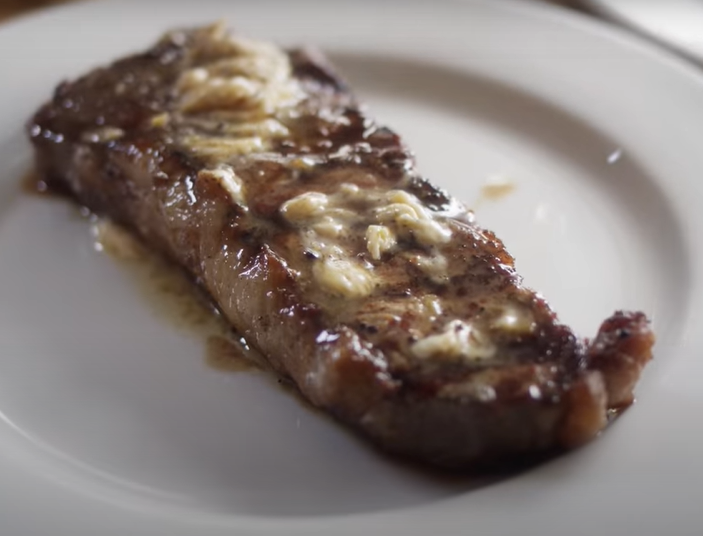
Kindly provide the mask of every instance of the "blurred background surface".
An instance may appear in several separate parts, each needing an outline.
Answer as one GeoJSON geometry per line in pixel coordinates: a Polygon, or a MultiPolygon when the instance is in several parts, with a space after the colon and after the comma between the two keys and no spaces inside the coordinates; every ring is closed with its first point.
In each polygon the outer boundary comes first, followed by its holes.
{"type": "Polygon", "coordinates": [[[7,19],[31,10],[40,8],[45,6],[57,4],[65,2],[67,0],[0,0],[0,21],[7,19]]]}
{"type": "MultiPolygon", "coordinates": [[[[547,3],[578,11],[604,20],[640,34],[678,53],[703,68],[703,33],[699,30],[703,25],[703,4],[698,0],[514,0],[529,3],[547,3]]],[[[0,0],[0,23],[10,19],[39,9],[75,1],[77,0],[0,0]]]]}
{"type": "MultiPolygon", "coordinates": [[[[44,7],[70,2],[75,0],[0,0],[0,21],[2,21],[21,14],[44,7]]],[[[579,0],[522,0],[531,2],[535,1],[563,5],[576,6],[579,0]]]]}

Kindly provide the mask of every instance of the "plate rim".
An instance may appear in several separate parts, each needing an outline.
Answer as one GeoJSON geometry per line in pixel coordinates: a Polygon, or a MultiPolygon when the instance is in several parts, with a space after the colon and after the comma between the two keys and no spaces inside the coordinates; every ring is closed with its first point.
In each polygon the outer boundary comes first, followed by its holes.
{"type": "MultiPolygon", "coordinates": [[[[650,27],[642,24],[639,20],[628,15],[626,7],[624,10],[606,0],[579,0],[589,11],[605,20],[616,24],[632,32],[639,38],[647,39],[664,49],[694,64],[694,67],[700,69],[703,65],[703,41],[700,47],[696,48],[688,46],[679,40],[657,31],[650,27]]],[[[691,2],[686,0],[686,5],[697,12],[703,17],[703,6],[691,2]]]]}

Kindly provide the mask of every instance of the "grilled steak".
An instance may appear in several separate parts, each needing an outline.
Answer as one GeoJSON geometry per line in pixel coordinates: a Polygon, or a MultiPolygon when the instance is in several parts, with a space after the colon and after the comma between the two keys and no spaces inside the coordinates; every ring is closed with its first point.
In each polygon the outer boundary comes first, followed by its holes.
{"type": "Polygon", "coordinates": [[[283,51],[273,45],[239,38],[218,26],[169,32],[151,49],[61,86],[28,125],[40,172],[49,186],[67,191],[81,204],[128,227],[151,247],[182,267],[207,293],[232,326],[264,354],[276,371],[290,378],[308,400],[359,431],[388,451],[441,466],[471,468],[579,445],[594,437],[606,425],[608,409],[631,403],[633,387],[650,356],[654,339],[644,314],[619,312],[606,321],[591,344],[562,325],[542,297],[523,286],[501,241],[474,222],[473,213],[418,174],[411,155],[397,134],[366,116],[347,87],[319,54],[308,50],[283,51]]]}

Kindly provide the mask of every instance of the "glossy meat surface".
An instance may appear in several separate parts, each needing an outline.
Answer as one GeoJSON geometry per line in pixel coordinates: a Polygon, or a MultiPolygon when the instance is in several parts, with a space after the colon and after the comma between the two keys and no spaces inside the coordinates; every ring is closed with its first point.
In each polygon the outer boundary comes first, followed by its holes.
{"type": "Polygon", "coordinates": [[[284,52],[271,45],[234,38],[219,26],[169,33],[152,49],[58,87],[52,100],[39,111],[28,126],[41,174],[51,187],[63,189],[96,213],[106,215],[133,230],[144,242],[181,266],[206,291],[231,324],[264,354],[277,371],[291,378],[305,396],[388,451],[446,467],[473,467],[575,446],[590,440],[606,425],[607,409],[628,404],[642,368],[650,358],[654,339],[643,313],[618,313],[606,321],[591,345],[560,323],[543,298],[523,286],[501,241],[475,223],[471,212],[417,173],[411,154],[398,135],[368,117],[343,82],[316,52],[299,50],[284,52]]]}

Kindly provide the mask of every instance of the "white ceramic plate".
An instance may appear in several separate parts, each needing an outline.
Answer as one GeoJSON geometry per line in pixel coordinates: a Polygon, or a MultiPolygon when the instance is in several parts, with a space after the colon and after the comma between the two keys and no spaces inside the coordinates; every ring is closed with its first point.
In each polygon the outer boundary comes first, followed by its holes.
{"type": "Polygon", "coordinates": [[[649,45],[575,15],[544,7],[491,1],[418,3],[412,2],[241,1],[155,2],[118,0],[72,6],[35,15],[0,29],[0,531],[3,535],[146,536],[430,534],[539,534],[545,536],[694,534],[703,524],[699,492],[703,480],[702,379],[703,324],[703,154],[700,131],[703,120],[703,79],[684,64],[649,45]],[[547,295],[566,321],[588,336],[616,308],[639,308],[653,316],[659,337],[657,356],[639,388],[640,402],[600,439],[585,448],[520,475],[491,484],[438,477],[391,462],[329,420],[311,412],[259,375],[218,373],[203,364],[203,342],[153,313],[129,275],[112,259],[94,252],[86,223],[64,204],[21,195],[16,183],[32,162],[22,125],[60,80],[150,43],[168,26],[207,22],[223,16],[248,34],[289,44],[312,42],[329,52],[376,114],[405,135],[417,152],[420,167],[434,180],[477,207],[479,220],[504,238],[527,282],[547,295]],[[516,186],[505,199],[478,202],[483,184],[497,174],[516,186]]]}
{"type": "Polygon", "coordinates": [[[589,7],[598,14],[628,26],[662,42],[703,65],[703,0],[581,0],[582,4],[589,7]]]}

